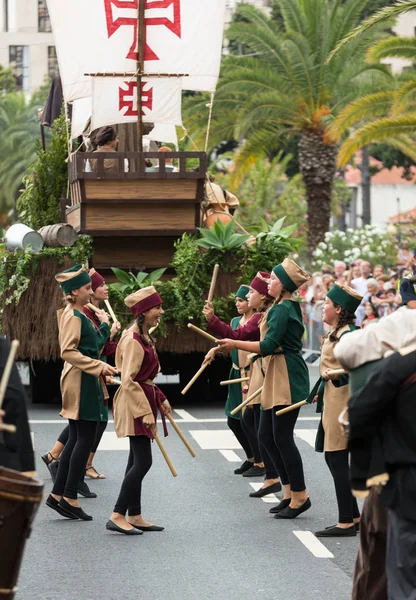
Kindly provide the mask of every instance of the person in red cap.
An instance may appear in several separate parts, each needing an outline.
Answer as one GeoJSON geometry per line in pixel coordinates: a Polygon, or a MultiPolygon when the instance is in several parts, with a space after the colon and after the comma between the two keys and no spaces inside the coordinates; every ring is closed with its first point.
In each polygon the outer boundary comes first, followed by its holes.
{"type": "Polygon", "coordinates": [[[106,525],[107,530],[129,535],[137,535],[147,531],[163,531],[162,527],[155,526],[145,520],[142,515],[141,500],[142,481],[152,465],[151,441],[157,432],[156,418],[159,411],[162,419],[165,437],[168,435],[164,416],[171,413],[170,404],[162,392],[153,382],[159,371],[159,364],[154,341],[150,333],[151,328],[157,327],[163,314],[162,300],[154,287],[149,286],[130,295],[124,300],[135,318],[134,324],[123,333],[116,352],[116,365],[121,374],[121,385],[114,398],[114,427],[118,437],[129,437],[130,453],[124,479],[112,514],[106,525]]]}
{"type": "MultiPolygon", "coordinates": [[[[248,301],[249,307],[257,311],[247,323],[234,330],[227,324],[221,321],[215,316],[212,303],[206,303],[203,312],[208,321],[207,327],[217,338],[228,338],[236,340],[255,341],[260,341],[260,324],[263,319],[265,312],[274,300],[268,293],[268,284],[270,280],[270,273],[259,271],[249,285],[248,301]]],[[[262,497],[268,494],[277,492],[281,490],[279,475],[276,469],[271,455],[261,443],[258,437],[258,430],[260,419],[260,398],[258,395],[246,408],[242,417],[242,423],[253,451],[254,463],[246,460],[239,468],[235,470],[235,474],[241,474],[245,477],[261,476],[265,475],[264,485],[258,491],[250,493],[250,497],[262,497]],[[258,455],[260,460],[255,461],[258,455]]],[[[258,360],[250,368],[250,380],[243,392],[248,397],[261,387],[264,377],[258,360]]],[[[207,354],[207,360],[212,359],[214,355],[214,349],[207,354]]]]}
{"type": "MultiPolygon", "coordinates": [[[[100,329],[101,322],[97,314],[87,305],[83,307],[83,312],[90,320],[94,326],[103,345],[101,352],[101,360],[107,362],[107,357],[115,355],[117,344],[113,339],[121,327],[119,322],[113,324],[110,331],[110,340],[103,336],[100,329]]],[[[85,475],[92,479],[105,479],[105,476],[97,471],[93,466],[93,460],[97,449],[108,422],[108,405],[105,399],[102,408],[102,417],[97,426],[97,430],[93,446],[90,453],[85,471],[85,475]]],[[[59,465],[59,458],[68,440],[69,434],[69,426],[67,425],[61,433],[51,450],[41,457],[47,466],[51,474],[52,479],[54,482],[59,465]]],[[[95,269],[91,268],[89,274],[91,281],[92,292],[90,298],[90,304],[100,310],[100,304],[108,298],[108,288],[104,279],[95,269]]],[[[85,497],[96,497],[95,493],[90,491],[83,479],[80,483],[78,492],[85,497]]]]}

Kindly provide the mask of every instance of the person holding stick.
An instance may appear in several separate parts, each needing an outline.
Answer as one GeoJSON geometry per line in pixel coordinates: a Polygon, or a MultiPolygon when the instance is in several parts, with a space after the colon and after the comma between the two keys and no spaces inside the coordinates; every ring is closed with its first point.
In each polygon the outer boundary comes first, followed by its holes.
{"type": "Polygon", "coordinates": [[[268,287],[269,294],[276,299],[260,326],[261,342],[248,342],[225,339],[218,342],[224,349],[231,350],[235,348],[257,353],[261,359],[265,375],[261,398],[262,407],[259,430],[259,439],[273,457],[274,464],[284,487],[284,499],[275,507],[270,510],[276,518],[291,519],[295,518],[310,508],[311,503],[306,491],[302,460],[294,439],[294,429],[299,412],[299,408],[278,417],[275,414],[277,410],[304,400],[309,394],[309,373],[301,354],[304,329],[301,311],[298,301],[292,294],[311,277],[292,260],[286,259],[273,269],[268,287]]]}
{"type": "MultiPolygon", "coordinates": [[[[107,327],[103,328],[98,315],[100,311],[100,304],[108,298],[108,288],[104,279],[95,269],[92,268],[88,271],[91,278],[92,293],[90,298],[91,302],[83,307],[83,313],[89,318],[97,332],[101,349],[101,360],[107,362],[108,357],[115,355],[117,344],[113,339],[120,330],[121,326],[119,322],[113,322],[110,332],[110,336],[108,339],[107,327]]],[[[102,411],[103,417],[98,424],[95,438],[87,463],[85,471],[85,476],[92,479],[105,479],[105,476],[97,471],[93,466],[93,460],[98,447],[108,423],[108,405],[106,400],[104,400],[102,411]]],[[[52,480],[55,480],[58,467],[59,458],[69,438],[69,425],[67,425],[61,433],[51,450],[41,457],[51,473],[52,480]]],[[[85,497],[96,497],[96,494],[92,493],[82,477],[79,487],[78,492],[85,497]]]]}
{"type": "MultiPolygon", "coordinates": [[[[78,484],[84,472],[90,450],[93,445],[98,423],[103,417],[103,403],[106,391],[101,378],[116,374],[116,369],[99,359],[101,349],[96,330],[90,321],[83,312],[83,307],[89,302],[91,291],[91,278],[83,265],[76,265],[55,276],[65,295],[66,307],[58,312],[59,341],[61,350],[61,355],[65,362],[61,378],[62,404],[61,416],[69,420],[69,437],[59,461],[59,466],[53,489],[46,502],[48,506],[63,516],[73,519],[92,520],[91,516],[85,513],[80,506],[77,497],[78,484]]],[[[109,317],[103,311],[99,315],[102,329],[109,336],[109,317]]]]}
{"type": "Polygon", "coordinates": [[[154,287],[149,286],[129,295],[124,301],[136,319],[133,325],[123,333],[116,352],[116,364],[121,374],[121,385],[114,398],[114,425],[117,437],[129,437],[130,452],[125,475],[118,498],[106,527],[107,530],[129,535],[137,535],[147,531],[162,531],[163,527],[154,526],[142,517],[141,499],[142,481],[152,465],[151,441],[157,436],[156,420],[158,411],[161,415],[166,438],[167,434],[165,415],[170,415],[172,411],[168,401],[162,392],[153,382],[159,371],[159,363],[155,348],[155,342],[149,332],[152,327],[157,327],[163,314],[162,300],[154,287]]]}
{"type": "MultiPolygon", "coordinates": [[[[262,444],[258,436],[258,431],[260,420],[260,395],[257,395],[247,406],[242,415],[242,423],[250,442],[254,457],[254,465],[243,464],[235,473],[248,477],[264,474],[258,471],[264,464],[265,478],[263,486],[257,491],[250,493],[250,497],[260,498],[268,494],[277,492],[281,490],[281,486],[273,457],[269,450],[262,444]],[[255,461],[257,456],[259,462],[255,461]]],[[[234,330],[215,316],[212,306],[208,302],[202,311],[208,320],[207,327],[219,337],[227,337],[233,339],[255,341],[260,340],[260,332],[259,325],[264,319],[264,312],[270,305],[273,299],[268,292],[268,286],[270,279],[270,273],[259,271],[250,284],[248,296],[248,306],[257,311],[250,321],[234,330]]],[[[260,363],[256,360],[250,369],[250,378],[249,385],[243,388],[243,394],[250,398],[263,384],[264,378],[260,363]]]]}
{"type": "Polygon", "coordinates": [[[334,481],[338,508],[338,521],[336,525],[314,533],[318,537],[345,537],[356,536],[356,526],[359,522],[360,516],[358,505],[352,494],[349,479],[349,454],[347,448],[348,440],[342,429],[338,420],[339,416],[347,407],[349,396],[349,374],[336,375],[330,373],[338,370],[342,367],[334,354],[334,350],[340,339],[358,328],[354,325],[355,321],[355,312],[363,299],[353,288],[337,282],[327,293],[323,306],[323,322],[331,327],[331,331],[323,337],[321,349],[320,374],[321,376],[310,395],[313,402],[317,402],[317,412],[321,412],[322,416],[317,435],[315,449],[319,452],[324,452],[325,459],[334,481]]]}

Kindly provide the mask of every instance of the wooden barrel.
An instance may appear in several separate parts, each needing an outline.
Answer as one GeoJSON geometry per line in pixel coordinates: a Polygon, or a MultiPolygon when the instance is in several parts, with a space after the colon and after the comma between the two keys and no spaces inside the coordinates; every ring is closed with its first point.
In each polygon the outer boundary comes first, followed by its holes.
{"type": "Polygon", "coordinates": [[[42,227],[39,231],[43,239],[45,246],[50,247],[68,247],[73,245],[77,238],[77,234],[75,230],[71,225],[64,223],[57,224],[42,227]]]}

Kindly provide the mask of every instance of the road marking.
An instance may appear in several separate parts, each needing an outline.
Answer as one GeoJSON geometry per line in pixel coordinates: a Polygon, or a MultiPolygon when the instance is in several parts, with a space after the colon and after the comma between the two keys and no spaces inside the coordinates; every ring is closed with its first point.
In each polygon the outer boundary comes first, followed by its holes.
{"type": "Polygon", "coordinates": [[[34,432],[32,432],[30,433],[31,437],[32,445],[34,451],[36,450],[35,445],[35,436],[34,432]]]}
{"type": "Polygon", "coordinates": [[[231,450],[242,449],[238,441],[230,430],[220,429],[222,430],[190,430],[189,433],[195,440],[197,442],[201,449],[212,450],[231,450]]]}
{"type": "MultiPolygon", "coordinates": [[[[274,504],[279,501],[278,497],[273,493],[271,493],[261,498],[262,501],[266,503],[272,503],[274,504]]],[[[250,482],[251,487],[255,490],[253,491],[258,491],[263,485],[263,483],[256,483],[250,482]]]]}
{"type": "Polygon", "coordinates": [[[230,462],[241,462],[241,458],[232,450],[220,450],[220,453],[230,462]]]}
{"type": "Polygon", "coordinates": [[[314,556],[318,558],[334,558],[334,556],[316,537],[312,532],[308,531],[294,531],[293,533],[314,556]]]}
{"type": "Polygon", "coordinates": [[[295,429],[296,438],[297,437],[301,439],[307,443],[313,448],[315,448],[316,432],[316,430],[312,429],[295,429]]]}
{"type": "Polygon", "coordinates": [[[129,450],[130,446],[129,445],[129,438],[117,438],[116,433],[112,431],[110,432],[104,432],[104,433],[99,445],[98,450],[111,451],[116,450],[120,451],[121,450],[129,450]]]}
{"type": "MultiPolygon", "coordinates": [[[[176,422],[181,423],[226,423],[228,419],[222,418],[198,418],[191,415],[185,410],[178,409],[174,409],[174,412],[178,414],[182,418],[176,422]],[[182,413],[182,417],[180,413],[182,413]]],[[[65,419],[30,419],[29,422],[31,424],[54,424],[52,425],[60,424],[63,426],[67,425],[65,419]]],[[[299,417],[297,421],[321,421],[320,417],[299,417]]],[[[113,425],[114,421],[113,420],[109,420],[108,423],[113,425]]],[[[161,422],[160,420],[157,422],[161,422]]]]}
{"type": "Polygon", "coordinates": [[[189,422],[194,422],[198,420],[187,411],[182,409],[174,409],[174,412],[179,415],[182,419],[186,419],[189,422]]]}

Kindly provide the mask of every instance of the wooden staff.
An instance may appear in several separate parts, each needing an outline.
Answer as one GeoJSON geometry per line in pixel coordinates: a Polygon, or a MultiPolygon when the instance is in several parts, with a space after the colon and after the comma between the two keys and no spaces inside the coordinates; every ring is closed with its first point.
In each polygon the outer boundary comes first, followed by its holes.
{"type": "Polygon", "coordinates": [[[97,313],[101,311],[101,309],[100,309],[91,303],[88,303],[87,306],[92,312],[97,313]]]}
{"type": "Polygon", "coordinates": [[[223,386],[235,384],[240,383],[247,381],[251,378],[247,377],[242,377],[237,379],[231,380],[225,380],[220,382],[220,385],[223,386]]]}
{"type": "Polygon", "coordinates": [[[205,361],[205,359],[200,368],[194,376],[188,383],[182,391],[181,394],[184,395],[186,394],[195,382],[203,372],[211,363],[211,361],[205,361]]]}
{"type": "Polygon", "coordinates": [[[196,454],[192,447],[179,427],[176,422],[173,418],[172,415],[168,414],[167,417],[171,423],[176,432],[188,450],[192,456],[192,457],[196,457],[196,454]]]}
{"type": "Polygon", "coordinates": [[[338,369],[330,370],[328,371],[328,375],[332,376],[336,376],[343,375],[347,373],[344,369],[340,368],[342,369],[338,369]]]}
{"type": "Polygon", "coordinates": [[[104,301],[108,311],[114,323],[116,323],[118,320],[108,300],[106,300],[104,301]]]}
{"type": "Polygon", "coordinates": [[[294,404],[293,404],[285,408],[275,412],[276,416],[279,416],[285,414],[303,406],[310,403],[307,402],[307,400],[305,400],[294,404]]]}
{"type": "Polygon", "coordinates": [[[262,392],[264,386],[260,386],[262,387],[260,388],[250,396],[243,402],[241,404],[231,411],[231,415],[234,415],[247,405],[262,392]]]}
{"type": "MultiPolygon", "coordinates": [[[[5,366],[2,378],[0,384],[0,410],[2,406],[13,366],[17,350],[19,346],[19,341],[14,339],[11,343],[11,347],[5,366]]],[[[16,429],[15,425],[4,423],[0,425],[0,431],[5,431],[9,433],[15,433],[16,429]]]]}
{"type": "Polygon", "coordinates": [[[211,281],[207,302],[211,303],[213,299],[215,288],[219,270],[219,264],[215,264],[211,281]]]}
{"type": "Polygon", "coordinates": [[[204,337],[205,337],[214,343],[217,344],[218,342],[216,338],[207,332],[199,328],[191,323],[188,323],[188,328],[192,329],[194,331],[204,337]]]}
{"type": "Polygon", "coordinates": [[[177,477],[177,472],[166,451],[162,443],[158,434],[156,433],[154,436],[155,439],[164,458],[171,472],[174,477],[177,477]]]}

